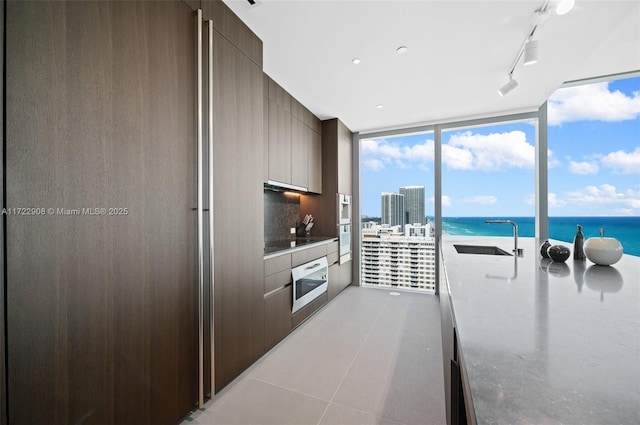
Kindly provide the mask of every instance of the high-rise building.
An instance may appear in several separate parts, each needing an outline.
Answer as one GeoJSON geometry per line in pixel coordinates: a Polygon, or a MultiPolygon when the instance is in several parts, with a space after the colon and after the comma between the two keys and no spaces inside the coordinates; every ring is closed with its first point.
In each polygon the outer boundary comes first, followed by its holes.
{"type": "Polygon", "coordinates": [[[376,226],[362,231],[362,284],[422,289],[431,291],[435,290],[435,238],[423,235],[432,234],[430,225],[417,227],[407,226],[408,230],[416,236],[384,232],[385,226],[376,226]]]}
{"type": "Polygon", "coordinates": [[[381,195],[381,222],[390,226],[400,225],[402,230],[405,222],[405,218],[404,196],[400,194],[388,192],[383,192],[381,195]]]}
{"type": "Polygon", "coordinates": [[[424,186],[405,186],[400,188],[400,194],[404,195],[405,224],[416,224],[418,223],[422,225],[426,224],[425,213],[425,190],[424,186]]]}

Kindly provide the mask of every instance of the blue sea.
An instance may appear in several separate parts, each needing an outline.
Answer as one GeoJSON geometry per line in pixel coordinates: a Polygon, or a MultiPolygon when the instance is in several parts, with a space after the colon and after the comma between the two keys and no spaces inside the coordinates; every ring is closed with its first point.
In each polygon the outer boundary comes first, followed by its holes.
{"type": "MultiPolygon", "coordinates": [[[[577,224],[582,225],[585,239],[599,236],[599,228],[605,228],[605,237],[613,237],[619,240],[623,246],[624,253],[640,257],[640,217],[549,217],[549,237],[553,239],[572,243],[577,230],[577,224]]],[[[514,227],[507,225],[486,224],[484,220],[495,219],[510,219],[518,223],[518,233],[520,237],[535,237],[534,217],[443,217],[443,231],[452,235],[485,236],[512,236],[514,227]]]]}

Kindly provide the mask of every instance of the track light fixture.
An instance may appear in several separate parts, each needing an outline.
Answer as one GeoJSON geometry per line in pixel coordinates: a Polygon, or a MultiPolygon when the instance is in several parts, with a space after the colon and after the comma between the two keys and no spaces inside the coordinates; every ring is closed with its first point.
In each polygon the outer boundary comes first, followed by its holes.
{"type": "Polygon", "coordinates": [[[524,57],[523,61],[524,65],[535,64],[538,60],[538,48],[539,44],[538,40],[534,40],[530,39],[525,43],[524,50],[524,57]]]}
{"type": "Polygon", "coordinates": [[[518,84],[516,80],[514,80],[510,75],[509,81],[503,86],[497,92],[501,95],[499,96],[504,96],[518,86],[518,84]]]}
{"type": "Polygon", "coordinates": [[[539,25],[548,17],[549,11],[551,9],[550,0],[546,0],[543,6],[534,12],[530,29],[521,45],[510,69],[508,73],[509,80],[507,84],[506,84],[497,91],[502,96],[504,96],[515,88],[519,84],[512,78],[520,59],[524,57],[523,61],[525,65],[533,64],[538,61],[538,55],[539,45],[538,41],[533,39],[535,33],[539,25]]]}

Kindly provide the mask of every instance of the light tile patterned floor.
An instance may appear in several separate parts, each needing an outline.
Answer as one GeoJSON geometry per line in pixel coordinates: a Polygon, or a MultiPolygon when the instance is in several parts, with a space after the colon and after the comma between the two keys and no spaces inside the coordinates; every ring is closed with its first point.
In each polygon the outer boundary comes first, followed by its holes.
{"type": "Polygon", "coordinates": [[[381,425],[446,424],[445,414],[440,323],[438,298],[433,295],[399,291],[399,296],[390,295],[391,290],[349,287],[264,356],[205,405],[205,409],[193,413],[182,425],[286,425],[381,425]]]}

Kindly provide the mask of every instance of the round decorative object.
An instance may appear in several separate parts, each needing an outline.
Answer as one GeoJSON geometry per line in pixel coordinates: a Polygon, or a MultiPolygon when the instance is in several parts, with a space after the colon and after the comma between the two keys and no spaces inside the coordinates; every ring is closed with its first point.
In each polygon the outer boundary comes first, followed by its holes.
{"type": "Polygon", "coordinates": [[[540,247],[540,254],[541,254],[543,258],[549,258],[547,251],[550,246],[551,248],[551,245],[547,239],[540,247]]]}
{"type": "Polygon", "coordinates": [[[584,245],[584,252],[589,260],[598,265],[606,266],[614,264],[620,260],[623,254],[623,245],[615,238],[610,238],[604,237],[604,230],[600,228],[601,232],[601,237],[591,238],[587,239],[584,245]]]}
{"type": "Polygon", "coordinates": [[[567,260],[571,254],[570,250],[566,246],[560,245],[554,245],[549,247],[547,251],[549,257],[554,261],[563,262],[567,260]]]}

